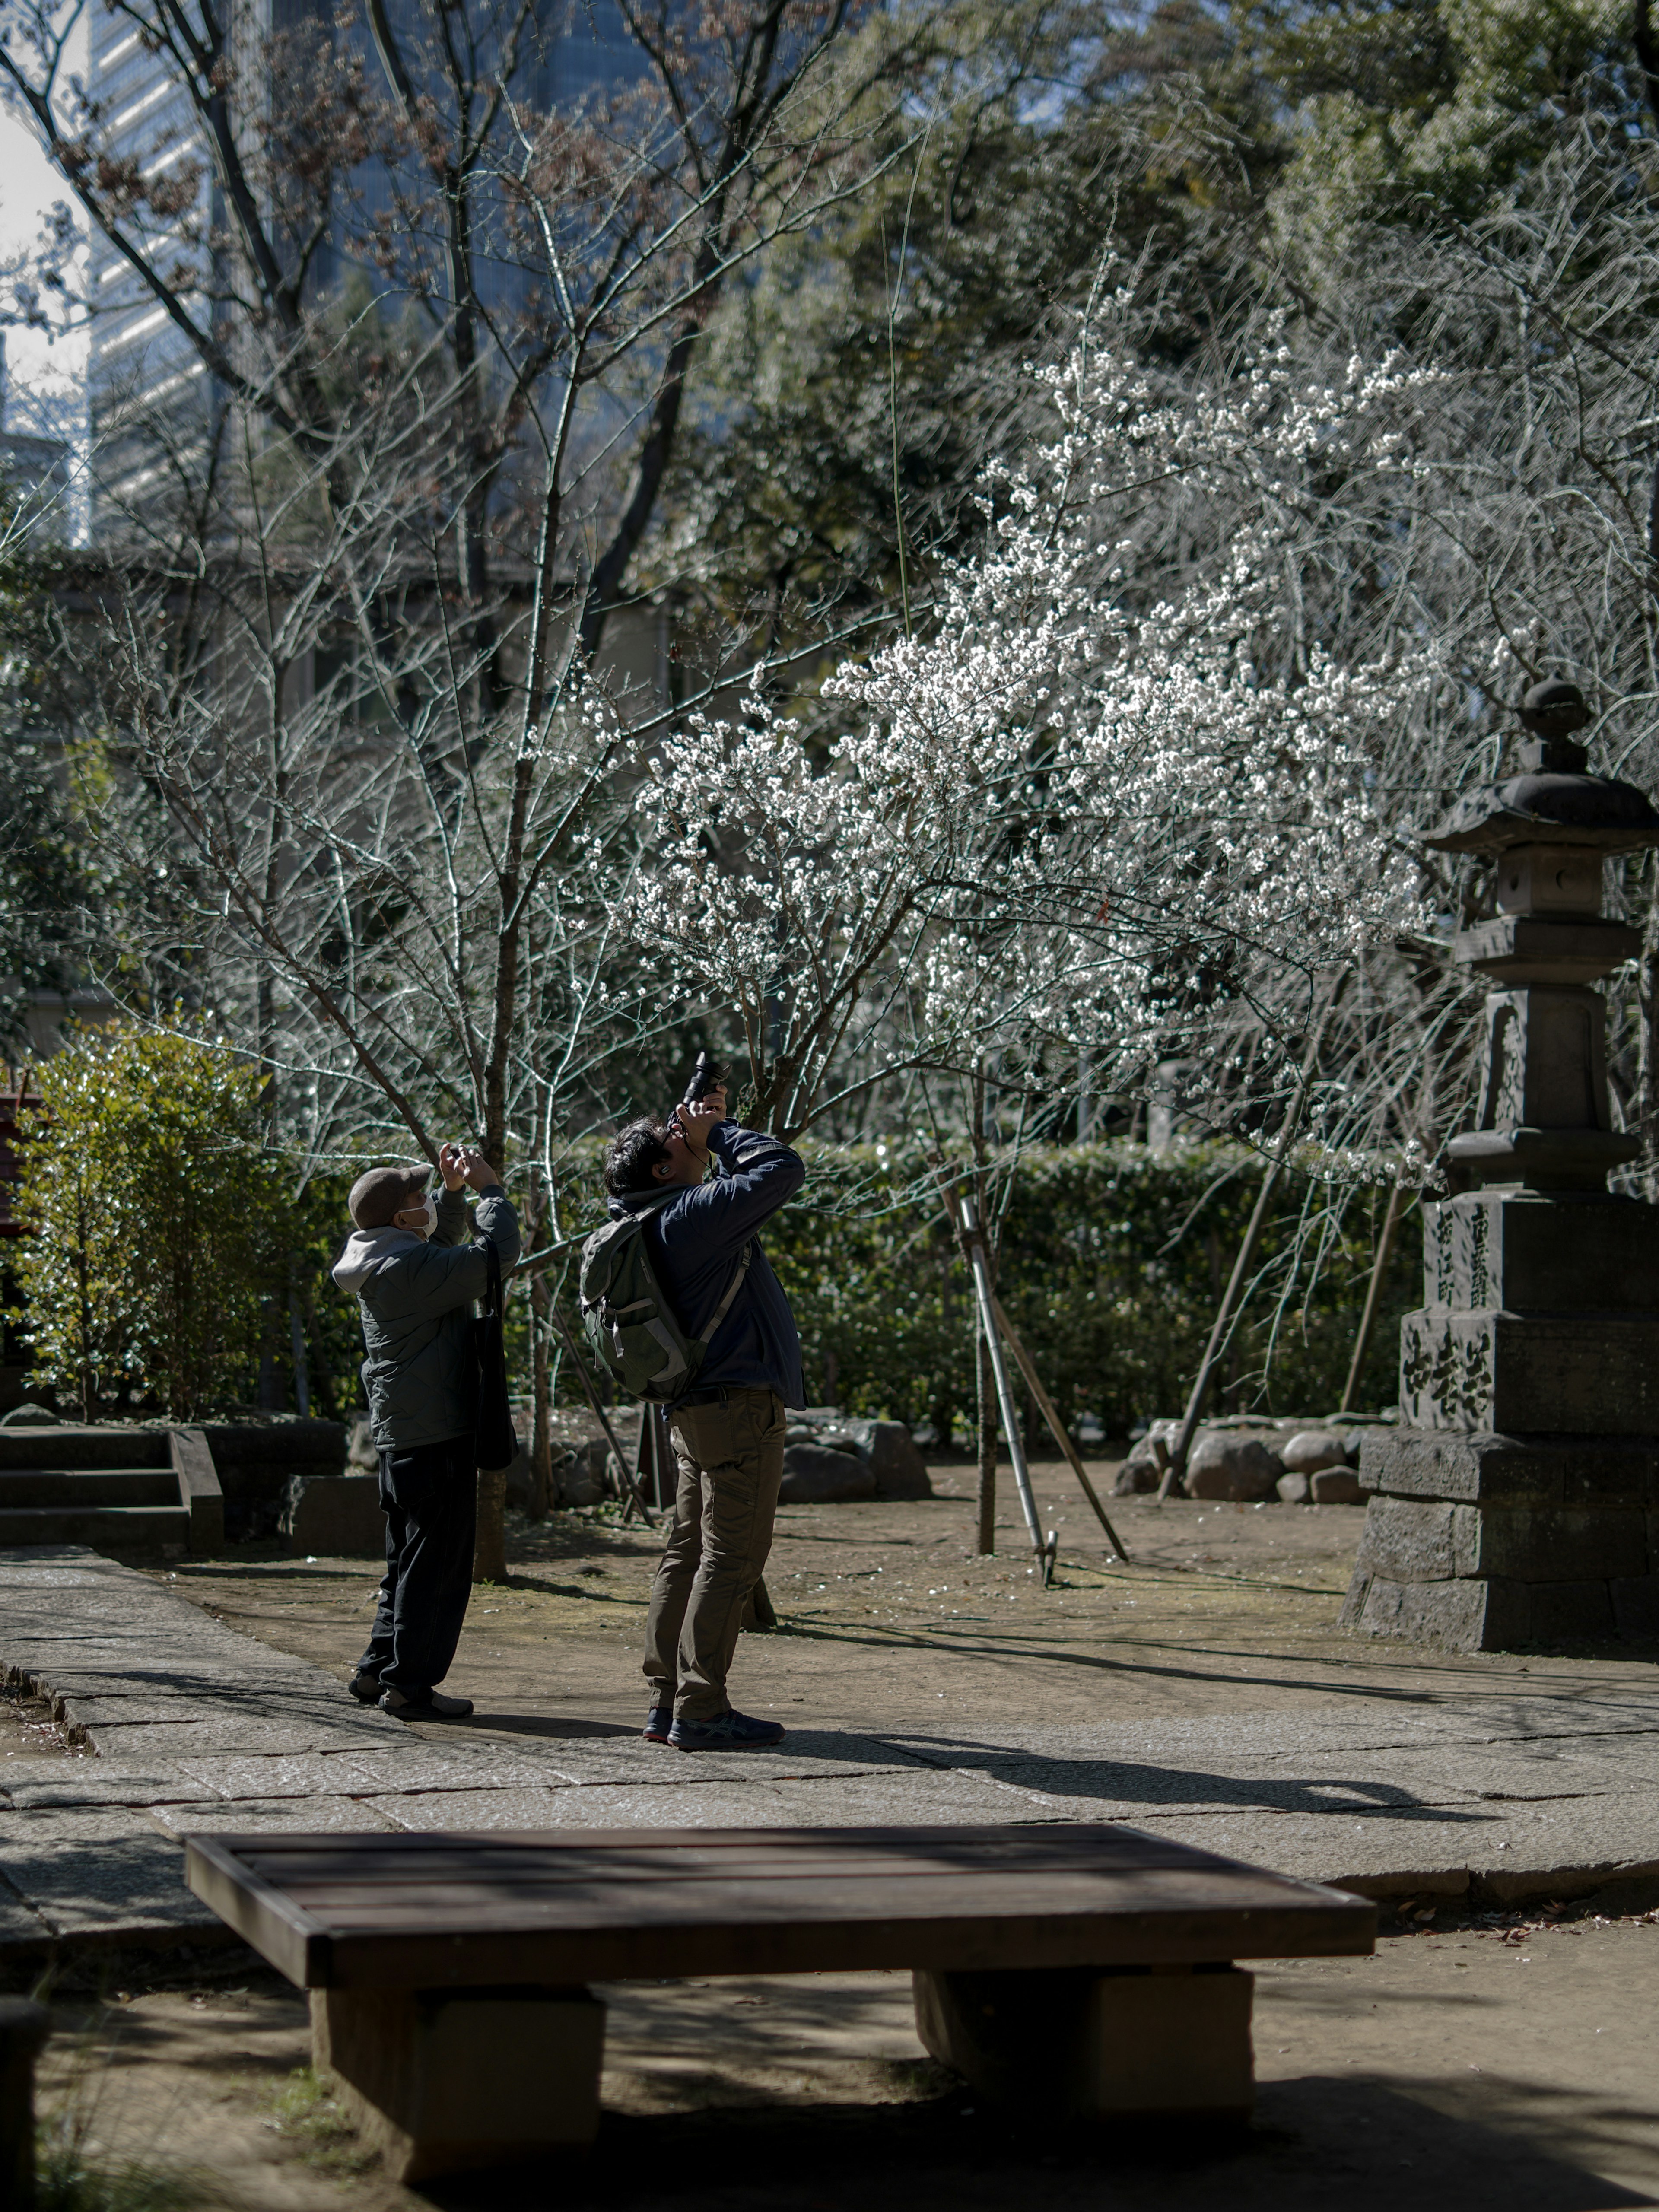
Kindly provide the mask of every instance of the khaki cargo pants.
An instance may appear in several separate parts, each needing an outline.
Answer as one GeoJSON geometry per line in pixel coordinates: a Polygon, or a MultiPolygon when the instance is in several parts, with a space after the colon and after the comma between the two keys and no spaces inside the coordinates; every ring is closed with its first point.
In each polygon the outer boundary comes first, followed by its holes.
{"type": "Polygon", "coordinates": [[[644,1666],[653,1707],[672,1705],[677,1717],[707,1722],[731,1710],[726,1686],[745,1603],[769,1558],[782,1468],[787,1413],[781,1395],[769,1389],[732,1388],[720,1401],[681,1407],[670,1417],[678,1477],[672,1522],[650,1596],[644,1666]]]}

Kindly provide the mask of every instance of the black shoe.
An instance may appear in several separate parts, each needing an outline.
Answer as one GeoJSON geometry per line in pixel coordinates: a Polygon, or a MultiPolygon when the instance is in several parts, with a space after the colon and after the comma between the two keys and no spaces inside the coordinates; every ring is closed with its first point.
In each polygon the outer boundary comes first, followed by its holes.
{"type": "Polygon", "coordinates": [[[650,1709],[645,1727],[642,1732],[644,1741],[658,1744],[668,1744],[674,1717],[672,1706],[654,1706],[650,1709]]]}
{"type": "Polygon", "coordinates": [[[471,1701],[428,1692],[422,1697],[412,1697],[390,1686],[378,1699],[380,1708],[393,1716],[408,1721],[459,1719],[471,1716],[474,1710],[471,1701]]]}
{"type": "Polygon", "coordinates": [[[350,1693],[359,1701],[366,1705],[378,1705],[381,1698],[382,1686],[377,1676],[360,1671],[353,1674],[349,1685],[350,1693]]]}
{"type": "Polygon", "coordinates": [[[731,1711],[709,1721],[675,1719],[667,1741],[672,1747],[684,1751],[746,1751],[769,1747],[784,1740],[786,1732],[782,1724],[757,1719],[731,1711]]]}

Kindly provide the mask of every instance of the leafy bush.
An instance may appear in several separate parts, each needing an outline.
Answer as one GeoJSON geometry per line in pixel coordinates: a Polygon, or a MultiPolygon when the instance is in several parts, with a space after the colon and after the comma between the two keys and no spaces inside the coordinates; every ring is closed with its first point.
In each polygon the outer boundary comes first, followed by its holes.
{"type": "Polygon", "coordinates": [[[258,1073],[240,1056],[179,1027],[118,1029],[81,1036],[37,1070],[41,1108],[23,1119],[19,1212],[34,1233],[18,1240],[14,1264],[24,1304],[19,1314],[37,1379],[79,1407],[85,1419],[152,1401],[172,1418],[191,1418],[235,1396],[258,1364],[263,1299],[287,1289],[287,1255],[292,1238],[285,1162],[264,1146],[258,1073]]]}

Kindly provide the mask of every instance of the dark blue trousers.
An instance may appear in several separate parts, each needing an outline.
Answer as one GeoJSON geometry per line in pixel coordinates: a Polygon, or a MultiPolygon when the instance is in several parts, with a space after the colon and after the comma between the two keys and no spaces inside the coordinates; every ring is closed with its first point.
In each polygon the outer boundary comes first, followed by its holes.
{"type": "Polygon", "coordinates": [[[380,1455],[380,1502],[386,1516],[386,1565],[370,1641],[356,1670],[420,1699],[444,1680],[454,1657],[471,1590],[476,1519],[476,1476],[472,1435],[401,1450],[383,1449],[380,1455]]]}

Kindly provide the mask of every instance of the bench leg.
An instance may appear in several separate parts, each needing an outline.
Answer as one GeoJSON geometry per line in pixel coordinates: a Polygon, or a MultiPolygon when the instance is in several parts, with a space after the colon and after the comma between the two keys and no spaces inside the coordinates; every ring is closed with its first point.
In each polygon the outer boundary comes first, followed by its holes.
{"type": "Polygon", "coordinates": [[[24,1999],[0,1998],[0,2206],[24,2212],[35,2203],[35,2149],[33,2091],[35,2058],[50,2030],[50,2014],[45,2007],[24,1999]]]}
{"type": "Polygon", "coordinates": [[[927,2050],[994,2102],[1034,2102],[1047,2112],[1076,2118],[1177,2113],[1243,2121],[1249,2116],[1254,2090],[1250,2024],[1254,1976],[1227,1965],[1150,1971],[1081,1969],[914,1973],[917,2032],[927,2050]]]}
{"type": "Polygon", "coordinates": [[[583,1988],[515,1987],[425,1990],[314,1990],[311,1994],[313,2058],[318,2072],[329,2074],[367,2142],[385,2152],[389,2171],[404,2183],[458,2171],[511,2164],[593,2142],[597,2129],[605,2007],[583,1988]]]}

